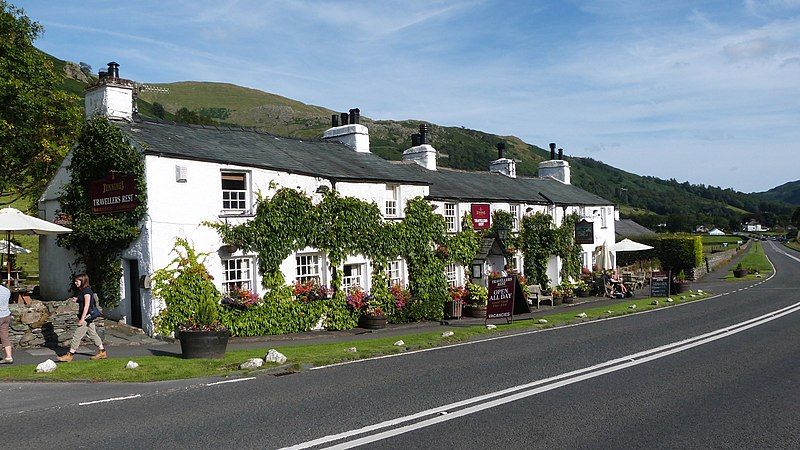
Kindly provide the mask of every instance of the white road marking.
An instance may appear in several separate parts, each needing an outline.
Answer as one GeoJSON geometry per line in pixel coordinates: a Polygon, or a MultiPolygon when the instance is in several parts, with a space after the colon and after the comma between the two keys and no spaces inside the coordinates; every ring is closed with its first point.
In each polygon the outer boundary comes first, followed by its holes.
{"type": "Polygon", "coordinates": [[[105,403],[115,401],[125,400],[130,399],[137,398],[141,397],[141,394],[134,394],[136,395],[132,395],[123,397],[118,397],[112,398],[93,401],[85,402],[78,403],[79,406],[91,405],[92,404],[105,403]]]}
{"type": "Polygon", "coordinates": [[[362,435],[385,428],[394,427],[404,423],[433,416],[425,420],[335,445],[330,448],[349,448],[373,442],[478,412],[544,392],[648,362],[730,336],[800,310],[800,302],[755,318],[704,334],[626,356],[588,367],[458,402],[434,408],[361,428],[327,436],[288,447],[290,449],[301,449],[313,447],[362,435]],[[447,415],[442,415],[441,411],[446,411],[447,415]]]}
{"type": "Polygon", "coordinates": [[[228,380],[221,381],[217,382],[207,383],[206,386],[211,386],[230,383],[234,383],[238,382],[252,380],[257,378],[255,377],[247,377],[243,378],[239,378],[228,380]]]}

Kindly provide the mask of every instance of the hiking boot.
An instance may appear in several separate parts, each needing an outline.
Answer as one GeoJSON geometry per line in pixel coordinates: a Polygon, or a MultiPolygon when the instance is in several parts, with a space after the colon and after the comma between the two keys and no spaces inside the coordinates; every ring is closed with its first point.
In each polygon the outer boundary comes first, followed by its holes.
{"type": "Polygon", "coordinates": [[[69,362],[73,360],[74,353],[69,352],[57,358],[57,360],[61,362],[69,362]]]}
{"type": "Polygon", "coordinates": [[[13,358],[2,358],[4,359],[0,359],[0,364],[13,364],[13,358]]]}
{"type": "Polygon", "coordinates": [[[96,354],[90,357],[91,360],[96,360],[105,359],[107,358],[107,354],[105,350],[101,350],[96,354]]]}

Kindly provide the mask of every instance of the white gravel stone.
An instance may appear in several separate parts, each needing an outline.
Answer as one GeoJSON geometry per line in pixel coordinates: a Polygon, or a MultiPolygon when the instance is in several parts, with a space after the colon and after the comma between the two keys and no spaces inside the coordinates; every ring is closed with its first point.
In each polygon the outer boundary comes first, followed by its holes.
{"type": "Polygon", "coordinates": [[[240,369],[250,370],[258,368],[262,366],[263,366],[264,362],[265,361],[260,358],[251,358],[239,366],[240,369]]]}
{"type": "Polygon", "coordinates": [[[486,328],[491,330],[493,329],[496,329],[497,327],[496,325],[492,324],[488,324],[487,323],[486,328]]]}
{"type": "Polygon", "coordinates": [[[53,361],[49,359],[37,365],[36,370],[37,373],[49,373],[55,371],[57,367],[57,364],[53,361]]]}
{"type": "Polygon", "coordinates": [[[545,319],[538,319],[537,323],[542,324],[546,324],[549,322],[545,319]]]}
{"type": "Polygon", "coordinates": [[[635,304],[629,305],[628,309],[629,308],[630,309],[636,309],[636,305],[635,304]]]}
{"type": "Polygon", "coordinates": [[[405,344],[403,340],[399,340],[394,343],[395,346],[404,346],[405,344]]]}
{"type": "Polygon", "coordinates": [[[672,303],[670,302],[674,302],[675,301],[671,298],[667,298],[666,301],[667,302],[672,303]]]}
{"type": "Polygon", "coordinates": [[[454,332],[452,331],[447,331],[442,333],[442,337],[449,337],[454,335],[454,332]]]}
{"type": "Polygon", "coordinates": [[[264,362],[275,362],[279,364],[284,364],[287,360],[286,356],[274,349],[270,349],[264,358],[264,362]]]}
{"type": "Polygon", "coordinates": [[[345,352],[354,353],[358,352],[356,347],[350,347],[345,349],[345,352]]]}
{"type": "Polygon", "coordinates": [[[127,369],[135,369],[139,367],[139,364],[134,361],[130,360],[132,361],[128,361],[125,367],[127,369]]]}
{"type": "Polygon", "coordinates": [[[576,316],[576,317],[581,318],[586,318],[587,316],[588,315],[584,312],[581,313],[577,315],[576,316]]]}
{"type": "Polygon", "coordinates": [[[607,310],[606,313],[609,314],[613,314],[613,311],[609,310],[607,310]]]}
{"type": "Polygon", "coordinates": [[[651,305],[657,305],[655,306],[659,305],[659,301],[657,300],[653,300],[651,303],[651,305]]]}

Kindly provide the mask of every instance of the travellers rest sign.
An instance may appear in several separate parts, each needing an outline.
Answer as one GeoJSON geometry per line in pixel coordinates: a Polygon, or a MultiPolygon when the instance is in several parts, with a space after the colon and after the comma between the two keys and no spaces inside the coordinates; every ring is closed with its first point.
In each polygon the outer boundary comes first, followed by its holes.
{"type": "Polygon", "coordinates": [[[471,214],[472,218],[473,228],[477,230],[488,229],[490,228],[490,204],[471,204],[471,214]]]}
{"type": "Polygon", "coordinates": [[[135,176],[113,172],[110,172],[105,178],[91,182],[90,189],[90,197],[92,204],[92,212],[95,214],[103,214],[130,211],[134,209],[138,206],[137,195],[137,181],[135,176]]]}

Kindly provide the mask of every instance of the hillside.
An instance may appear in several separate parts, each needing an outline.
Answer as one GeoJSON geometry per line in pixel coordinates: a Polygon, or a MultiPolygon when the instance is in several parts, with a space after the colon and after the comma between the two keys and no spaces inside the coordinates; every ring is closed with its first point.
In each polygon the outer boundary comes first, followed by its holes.
{"type": "Polygon", "coordinates": [[[756,194],[767,201],[784,202],[796,206],[800,206],[800,180],[797,181],[789,182],[764,192],[756,194]]]}
{"type": "MultiPolygon", "coordinates": [[[[589,158],[567,157],[572,167],[573,184],[619,204],[622,214],[653,228],[665,222],[672,230],[690,230],[694,225],[702,224],[730,229],[747,217],[759,217],[771,222],[787,223],[797,196],[799,182],[794,183],[794,190],[777,188],[761,194],[746,194],[732,190],[635,175],[589,158]]],[[[330,125],[330,117],[337,112],[320,106],[309,105],[281,96],[231,84],[190,81],[155,85],[168,92],[141,91],[137,106],[142,116],[155,118],[154,105],[163,107],[163,119],[179,120],[188,112],[200,123],[253,127],[276,135],[317,140],[330,125]]],[[[429,123],[431,144],[440,152],[439,165],[468,170],[487,170],[489,163],[497,157],[496,143],[506,141],[508,156],[517,160],[517,173],[522,176],[536,176],[539,161],[549,158],[549,151],[527,143],[514,136],[501,136],[460,127],[444,127],[429,123]]],[[[371,151],[385,159],[400,160],[403,151],[411,146],[410,135],[417,132],[420,121],[373,120],[362,115],[362,123],[370,129],[371,151]]],[[[73,78],[74,70],[70,70],[70,63],[59,61],[65,73],[65,89],[78,93],[87,82],[73,78]]]]}

